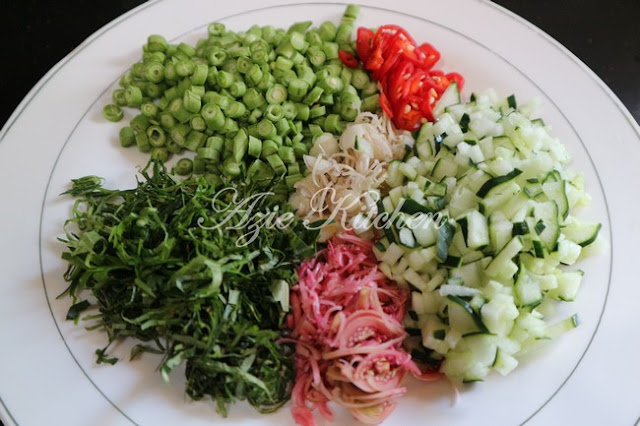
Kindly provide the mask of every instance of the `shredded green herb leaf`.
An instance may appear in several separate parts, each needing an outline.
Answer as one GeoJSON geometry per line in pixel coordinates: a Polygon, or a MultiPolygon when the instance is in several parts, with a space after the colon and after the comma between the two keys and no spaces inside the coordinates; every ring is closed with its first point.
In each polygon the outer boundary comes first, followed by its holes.
{"type": "Polygon", "coordinates": [[[246,399],[260,412],[272,412],[288,400],[293,378],[292,347],[278,342],[288,306],[281,295],[283,282],[290,287],[297,281],[296,264],[314,254],[316,235],[295,218],[286,227],[264,226],[256,229],[251,226],[274,211],[281,215],[289,211],[284,200],[276,195],[263,196],[254,204],[242,202],[253,197],[261,190],[249,182],[228,184],[215,188],[202,177],[193,177],[183,181],[168,173],[161,163],[153,161],[153,173],[149,173],[150,165],[143,170],[137,188],[126,190],[105,190],[101,178],[89,176],[74,180],[71,189],[65,193],[76,198],[72,218],[65,223],[66,238],[60,240],[68,247],[62,258],[69,263],[64,277],[70,284],[65,292],[74,300],[67,317],[75,320],[89,302],[77,302],[88,289],[100,314],[87,317],[97,322],[88,329],[98,328],[107,332],[109,345],[97,351],[98,362],[115,363],[116,359],[107,356],[106,349],[114,341],[131,337],[143,341],[132,349],[131,359],[147,352],[163,354],[159,369],[165,381],[176,367],[186,363],[186,393],[194,399],[210,396],[217,404],[218,411],[225,416],[228,404],[237,399],[246,399]]]}

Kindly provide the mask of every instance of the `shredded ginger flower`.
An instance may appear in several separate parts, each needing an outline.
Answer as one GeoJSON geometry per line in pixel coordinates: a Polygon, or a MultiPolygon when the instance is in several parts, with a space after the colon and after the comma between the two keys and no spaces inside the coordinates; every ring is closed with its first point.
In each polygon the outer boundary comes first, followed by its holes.
{"type": "Polygon", "coordinates": [[[293,311],[287,318],[287,325],[292,330],[290,339],[296,343],[296,378],[292,394],[292,414],[297,424],[307,426],[316,425],[312,410],[317,409],[323,417],[332,421],[333,415],[327,403],[334,402],[348,409],[355,418],[366,424],[376,424],[384,420],[395,408],[394,399],[407,392],[401,383],[408,370],[420,377],[421,373],[401,345],[407,334],[401,322],[404,315],[408,292],[386,278],[378,268],[371,241],[360,238],[350,233],[342,233],[329,240],[327,247],[314,258],[303,263],[298,271],[299,283],[292,288],[291,297],[293,311]]]}

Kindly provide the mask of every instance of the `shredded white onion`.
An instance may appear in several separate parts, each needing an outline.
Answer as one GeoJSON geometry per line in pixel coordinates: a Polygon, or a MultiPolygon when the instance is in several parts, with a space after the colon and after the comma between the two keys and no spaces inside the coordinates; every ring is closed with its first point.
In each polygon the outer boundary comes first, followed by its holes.
{"type": "Polygon", "coordinates": [[[353,123],[348,125],[338,140],[329,132],[318,137],[310,151],[303,159],[308,173],[306,177],[295,184],[296,192],[290,196],[289,202],[299,215],[310,222],[326,219],[332,219],[339,225],[330,226],[331,232],[324,232],[322,237],[328,238],[341,229],[349,227],[354,217],[360,213],[372,218],[377,214],[376,202],[380,197],[379,188],[386,178],[386,170],[388,162],[402,158],[405,152],[405,146],[414,144],[410,132],[396,129],[391,120],[385,115],[379,116],[369,112],[363,112],[358,115],[353,123]]]}

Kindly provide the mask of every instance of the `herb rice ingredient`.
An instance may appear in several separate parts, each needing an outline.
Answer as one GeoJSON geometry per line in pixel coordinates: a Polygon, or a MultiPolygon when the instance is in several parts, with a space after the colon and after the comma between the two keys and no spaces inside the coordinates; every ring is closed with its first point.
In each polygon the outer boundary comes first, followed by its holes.
{"type": "MultiPolygon", "coordinates": [[[[252,221],[241,222],[248,215],[269,214],[285,202],[276,195],[264,197],[254,204],[242,203],[255,193],[251,183],[237,183],[230,188],[238,192],[215,188],[202,177],[179,181],[156,161],[151,175],[148,167],[141,172],[143,178],[133,190],[105,190],[99,177],[89,176],[74,180],[72,188],[65,193],[77,197],[72,218],[67,221],[64,258],[69,264],[65,277],[70,284],[66,292],[75,301],[68,314],[68,319],[77,319],[81,311],[90,305],[84,299],[88,289],[100,313],[86,317],[97,322],[91,327],[105,330],[110,343],[131,337],[143,341],[132,348],[131,359],[145,352],[163,354],[159,369],[165,381],[169,379],[169,373],[182,363],[186,364],[186,393],[196,400],[208,395],[217,402],[218,411],[224,415],[228,404],[236,399],[246,399],[260,412],[271,412],[288,400],[294,375],[291,346],[278,343],[288,306],[288,288],[297,281],[295,266],[301,261],[315,252],[315,236],[296,219],[285,229],[263,226],[256,232],[256,239],[244,238],[252,221]],[[229,217],[229,222],[217,227],[229,217]]],[[[116,363],[105,353],[108,346],[97,351],[98,362],[116,363]]]]}

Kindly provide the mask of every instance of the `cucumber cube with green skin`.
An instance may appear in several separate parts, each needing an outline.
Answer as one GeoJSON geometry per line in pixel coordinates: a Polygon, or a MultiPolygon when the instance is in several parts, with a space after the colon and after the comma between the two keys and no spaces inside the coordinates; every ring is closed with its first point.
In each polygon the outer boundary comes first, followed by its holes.
{"type": "Polygon", "coordinates": [[[451,88],[437,107],[436,122],[422,125],[413,147],[402,162],[390,162],[387,182],[389,193],[379,204],[386,212],[397,211],[392,230],[385,232],[384,249],[375,253],[383,263],[380,267],[388,277],[412,288],[413,327],[421,327],[422,345],[444,357],[440,370],[452,380],[464,382],[482,381],[492,369],[505,376],[517,367],[519,356],[576,327],[579,323],[573,316],[551,325],[543,314],[551,318],[559,301],[574,301],[578,294],[583,272],[560,269],[567,265],[574,265],[597,239],[601,226],[581,221],[572,216],[572,208],[589,200],[581,177],[564,170],[569,159],[566,149],[551,135],[542,121],[529,119],[518,107],[514,96],[501,100],[492,92],[479,94],[469,103],[460,102],[458,89],[451,88]],[[441,219],[426,226],[422,219],[437,212],[441,219]]]}

